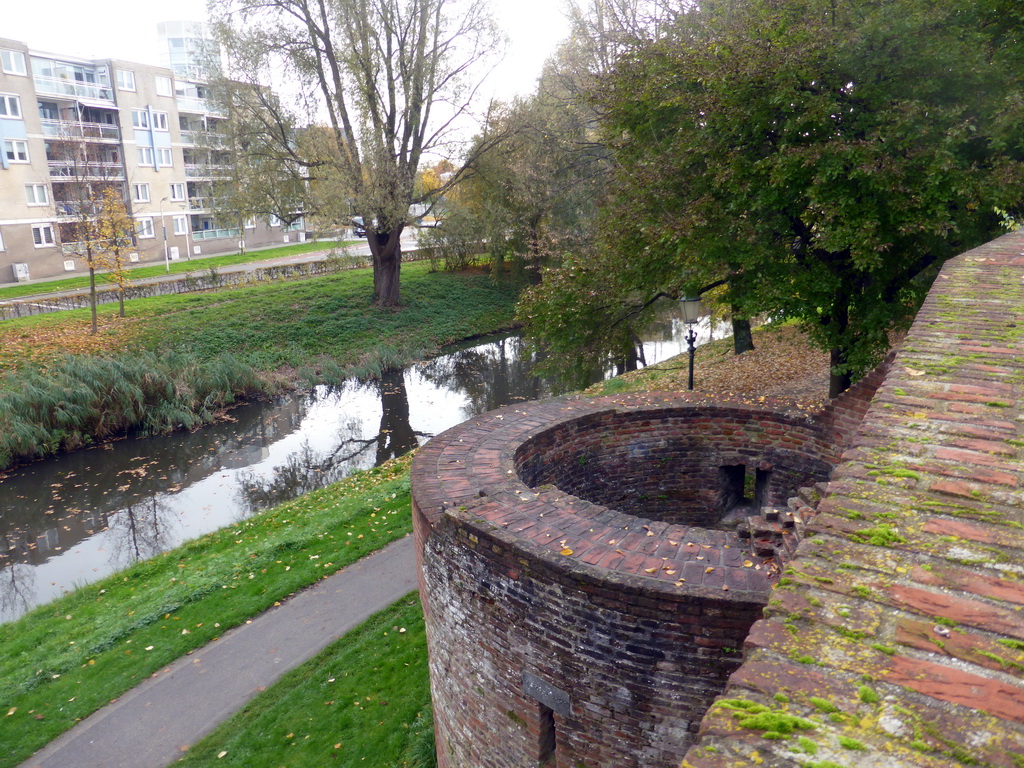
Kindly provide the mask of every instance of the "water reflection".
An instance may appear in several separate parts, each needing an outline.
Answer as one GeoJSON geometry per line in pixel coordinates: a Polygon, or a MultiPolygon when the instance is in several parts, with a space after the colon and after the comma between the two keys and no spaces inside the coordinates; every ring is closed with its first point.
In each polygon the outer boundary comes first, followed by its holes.
{"type": "MultiPolygon", "coordinates": [[[[404,453],[463,420],[511,402],[544,397],[552,392],[552,385],[532,374],[534,361],[524,354],[524,344],[517,336],[500,336],[458,349],[401,371],[391,371],[373,383],[350,381],[341,386],[235,409],[226,420],[194,432],[142,439],[132,439],[64,455],[7,473],[0,480],[0,620],[6,621],[65,592],[210,531],[404,453]]],[[[685,350],[685,325],[669,314],[647,336],[637,358],[655,363],[685,350]]]]}

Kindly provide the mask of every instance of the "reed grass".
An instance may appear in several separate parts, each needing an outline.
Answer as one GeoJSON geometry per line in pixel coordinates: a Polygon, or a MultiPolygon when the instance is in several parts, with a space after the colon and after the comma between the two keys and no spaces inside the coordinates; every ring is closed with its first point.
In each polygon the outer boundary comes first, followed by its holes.
{"type": "Polygon", "coordinates": [[[180,351],[163,355],[143,350],[130,357],[106,358],[80,355],[64,356],[43,368],[23,367],[0,376],[0,467],[76,448],[136,430],[146,433],[158,433],[180,428],[192,428],[212,420],[225,407],[239,399],[252,398],[266,389],[256,370],[227,353],[206,361],[180,351]]]}

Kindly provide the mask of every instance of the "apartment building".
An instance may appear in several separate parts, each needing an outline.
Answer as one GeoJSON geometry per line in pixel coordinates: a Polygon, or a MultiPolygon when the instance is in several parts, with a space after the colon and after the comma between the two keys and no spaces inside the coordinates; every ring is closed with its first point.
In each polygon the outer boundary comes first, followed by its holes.
{"type": "Polygon", "coordinates": [[[218,221],[215,191],[230,178],[231,154],[222,134],[226,119],[206,99],[206,88],[191,52],[209,51],[209,41],[202,41],[202,26],[184,21],[161,24],[161,35],[169,50],[164,67],[111,59],[87,60],[30,50],[23,42],[0,39],[0,284],[55,276],[88,268],[77,240],[78,223],[90,212],[96,189],[113,188],[120,194],[135,225],[134,241],[129,258],[140,263],[174,261],[251,247],[304,240],[302,220],[284,228],[279,220],[218,221]]]}

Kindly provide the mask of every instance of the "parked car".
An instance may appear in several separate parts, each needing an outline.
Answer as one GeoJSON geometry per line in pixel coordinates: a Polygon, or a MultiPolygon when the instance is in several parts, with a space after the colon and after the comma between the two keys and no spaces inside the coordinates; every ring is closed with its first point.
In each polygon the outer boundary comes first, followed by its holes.
{"type": "Polygon", "coordinates": [[[364,223],[363,217],[357,217],[352,217],[351,224],[353,235],[359,237],[366,237],[366,229],[364,223]]]}

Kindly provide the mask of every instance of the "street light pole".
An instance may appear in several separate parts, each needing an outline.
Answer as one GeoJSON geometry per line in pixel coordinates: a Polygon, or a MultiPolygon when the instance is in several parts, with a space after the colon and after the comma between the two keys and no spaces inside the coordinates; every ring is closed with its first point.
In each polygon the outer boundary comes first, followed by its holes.
{"type": "Polygon", "coordinates": [[[160,199],[160,216],[163,241],[163,246],[165,261],[165,267],[168,274],[170,270],[167,236],[164,214],[163,205],[169,198],[165,197],[160,199]]]}
{"type": "Polygon", "coordinates": [[[682,307],[684,322],[689,326],[686,338],[688,345],[689,360],[688,383],[688,390],[694,390],[694,361],[697,336],[693,326],[698,322],[701,310],[699,297],[686,297],[679,300],[682,307]]]}

